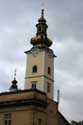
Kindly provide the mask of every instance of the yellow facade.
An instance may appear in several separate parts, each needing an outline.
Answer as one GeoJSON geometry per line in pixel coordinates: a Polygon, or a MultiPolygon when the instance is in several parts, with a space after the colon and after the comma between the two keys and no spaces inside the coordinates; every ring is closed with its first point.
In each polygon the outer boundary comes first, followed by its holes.
{"type": "Polygon", "coordinates": [[[53,98],[53,94],[54,78],[54,57],[53,53],[50,49],[46,49],[47,48],[43,49],[39,49],[38,53],[35,57],[33,51],[31,48],[30,52],[27,53],[27,58],[26,69],[25,84],[25,89],[30,89],[32,85],[33,82],[36,82],[36,87],[40,90],[47,93],[48,97],[53,98]],[[37,67],[37,71],[35,74],[32,70],[32,69],[35,64],[37,67]],[[50,85],[50,92],[47,91],[47,86],[48,82],[50,85]],[[50,67],[50,74],[48,74],[48,67],[50,67]]]}
{"type": "Polygon", "coordinates": [[[37,90],[32,90],[28,91],[22,90],[24,91],[9,93],[11,94],[7,93],[0,95],[0,125],[3,125],[5,121],[4,116],[6,114],[10,113],[11,115],[11,124],[14,125],[39,125],[40,122],[40,125],[50,125],[50,123],[54,123],[51,125],[56,125],[54,124],[58,122],[57,120],[58,120],[56,116],[57,110],[57,103],[53,102],[52,100],[48,99],[46,95],[37,90]],[[3,105],[1,104],[3,101],[3,105]],[[29,102],[32,101],[33,103],[29,102]]]}
{"type": "Polygon", "coordinates": [[[55,125],[69,125],[69,124],[65,118],[59,113],[58,112],[58,103],[57,103],[54,101],[48,98],[46,94],[36,89],[32,89],[28,90],[23,90],[15,92],[8,92],[0,94],[0,125],[6,125],[5,122],[5,114],[10,114],[11,116],[11,124],[7,124],[10,125],[52,125],[50,124],[55,125]]]}

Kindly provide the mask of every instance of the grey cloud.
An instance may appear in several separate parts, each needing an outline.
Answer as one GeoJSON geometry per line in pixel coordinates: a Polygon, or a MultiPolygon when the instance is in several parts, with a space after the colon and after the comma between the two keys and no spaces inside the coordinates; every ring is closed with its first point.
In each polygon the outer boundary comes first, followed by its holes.
{"type": "Polygon", "coordinates": [[[62,45],[59,50],[59,48],[57,48],[57,45],[58,43],[55,44],[55,50],[57,57],[56,61],[58,69],[63,70],[70,72],[72,72],[73,76],[74,74],[78,76],[79,76],[79,73],[83,73],[83,71],[81,69],[83,62],[82,53],[83,55],[83,43],[79,43],[76,41],[72,39],[72,40],[67,41],[69,42],[59,43],[62,45]]]}
{"type": "MultiPolygon", "coordinates": [[[[83,1],[79,0],[81,1],[75,0],[61,0],[63,1],[59,0],[59,1],[56,0],[54,3],[54,1],[49,5],[47,6],[49,6],[48,10],[49,14],[48,12],[49,15],[48,18],[52,16],[52,18],[50,18],[51,30],[52,31],[54,32],[55,36],[55,38],[59,40],[63,40],[64,38],[73,37],[79,40],[79,42],[82,41],[83,37],[83,1]],[[50,5],[53,8],[51,9],[50,10],[50,5]]],[[[51,35],[53,38],[54,36],[52,32],[50,33],[51,35]]],[[[50,32],[50,30],[48,31],[50,32]]]]}
{"type": "Polygon", "coordinates": [[[80,113],[76,115],[76,112],[81,112],[81,113],[83,112],[82,107],[83,102],[82,98],[83,94],[82,87],[83,89],[83,72],[82,68],[83,62],[83,43],[81,43],[77,41],[72,39],[73,40],[70,40],[66,42],[65,41],[61,43],[59,43],[57,42],[53,48],[55,48],[56,55],[58,56],[56,60],[55,61],[55,83],[56,89],[60,89],[61,93],[61,100],[64,100],[62,101],[61,102],[61,107],[60,105],[61,110],[65,115],[68,119],[72,119],[72,117],[75,121],[75,119],[82,120],[82,115],[81,117],[80,113]],[[67,111],[70,114],[66,114],[67,111]],[[66,108],[65,106],[66,104],[66,108]],[[72,109],[71,107],[72,105],[72,109]]]}

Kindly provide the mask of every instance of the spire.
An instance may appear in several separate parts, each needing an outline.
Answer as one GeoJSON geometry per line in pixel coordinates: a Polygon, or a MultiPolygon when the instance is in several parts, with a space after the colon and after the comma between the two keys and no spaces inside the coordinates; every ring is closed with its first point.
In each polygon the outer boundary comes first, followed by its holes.
{"type": "Polygon", "coordinates": [[[15,68],[14,75],[14,80],[16,80],[16,70],[15,68]]]}
{"type": "Polygon", "coordinates": [[[37,31],[36,36],[31,39],[31,43],[33,46],[44,47],[50,47],[52,45],[52,41],[47,37],[47,31],[48,25],[46,23],[46,19],[44,17],[44,9],[41,9],[41,15],[39,19],[38,20],[38,24],[36,24],[37,31]]]}
{"type": "Polygon", "coordinates": [[[17,91],[18,89],[17,83],[18,83],[16,79],[16,70],[15,68],[14,75],[14,81],[13,79],[12,84],[10,88],[8,89],[11,91],[17,91]]]}
{"type": "Polygon", "coordinates": [[[44,9],[42,9],[41,12],[41,18],[44,19],[44,9]]]}

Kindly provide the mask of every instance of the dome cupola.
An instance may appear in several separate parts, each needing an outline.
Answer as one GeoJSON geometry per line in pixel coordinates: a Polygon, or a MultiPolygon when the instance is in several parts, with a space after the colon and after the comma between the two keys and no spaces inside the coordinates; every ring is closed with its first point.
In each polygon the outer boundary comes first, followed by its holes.
{"type": "Polygon", "coordinates": [[[41,16],[38,20],[38,24],[36,24],[37,32],[35,37],[31,38],[31,43],[33,46],[44,47],[50,47],[52,45],[52,41],[47,37],[47,31],[48,25],[46,23],[46,19],[44,17],[44,9],[42,9],[41,12],[41,16]]]}

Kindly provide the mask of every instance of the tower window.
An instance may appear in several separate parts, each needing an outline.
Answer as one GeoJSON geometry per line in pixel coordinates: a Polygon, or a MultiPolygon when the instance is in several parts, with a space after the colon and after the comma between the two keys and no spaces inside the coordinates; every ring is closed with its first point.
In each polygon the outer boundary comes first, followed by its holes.
{"type": "Polygon", "coordinates": [[[9,112],[8,114],[4,114],[4,125],[11,125],[11,114],[9,112]]]}
{"type": "Polygon", "coordinates": [[[50,83],[47,82],[47,92],[50,93],[51,88],[50,83]]]}
{"type": "Polygon", "coordinates": [[[52,68],[48,67],[48,72],[49,76],[51,73],[51,69],[52,68]]]}
{"type": "Polygon", "coordinates": [[[37,66],[35,64],[32,69],[32,72],[35,73],[37,72],[37,66]]]}
{"type": "Polygon", "coordinates": [[[35,88],[36,90],[37,85],[37,81],[31,81],[32,87],[33,88],[35,88]]]}

